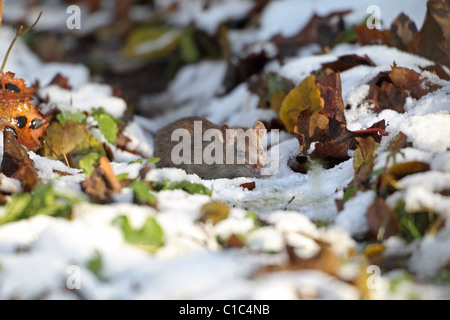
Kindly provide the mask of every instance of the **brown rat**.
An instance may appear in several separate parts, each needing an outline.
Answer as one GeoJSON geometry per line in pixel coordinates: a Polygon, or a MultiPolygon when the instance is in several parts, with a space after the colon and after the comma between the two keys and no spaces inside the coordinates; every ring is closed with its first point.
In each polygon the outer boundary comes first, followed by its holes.
{"type": "Polygon", "coordinates": [[[259,177],[261,168],[266,165],[267,156],[261,141],[266,132],[263,122],[257,121],[253,129],[231,128],[227,125],[221,127],[203,118],[197,117],[186,117],[178,120],[168,125],[157,132],[154,138],[154,156],[160,158],[157,167],[176,167],[184,170],[189,174],[195,174],[204,179],[210,179],[244,177],[259,177]]]}

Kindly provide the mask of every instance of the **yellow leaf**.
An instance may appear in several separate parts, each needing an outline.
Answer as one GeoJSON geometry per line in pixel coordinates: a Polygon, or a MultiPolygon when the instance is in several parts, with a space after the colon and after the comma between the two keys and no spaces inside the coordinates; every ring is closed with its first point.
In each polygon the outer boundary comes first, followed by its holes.
{"type": "Polygon", "coordinates": [[[300,112],[307,109],[312,113],[319,111],[324,108],[324,100],[321,98],[319,89],[315,83],[315,76],[309,76],[300,83],[299,86],[292,89],[284,99],[281,106],[280,113],[280,118],[288,131],[293,132],[295,126],[300,112]]]}
{"type": "Polygon", "coordinates": [[[224,220],[228,217],[229,211],[229,207],[227,204],[220,202],[216,201],[212,201],[203,205],[200,211],[201,215],[200,221],[205,222],[209,220],[210,221],[214,224],[214,225],[220,221],[224,220]]]}
{"type": "Polygon", "coordinates": [[[382,253],[385,249],[385,246],[382,244],[376,243],[372,243],[374,244],[370,244],[365,248],[364,253],[367,256],[371,256],[382,253]]]}
{"type": "Polygon", "coordinates": [[[373,137],[366,138],[368,139],[356,138],[358,142],[358,148],[355,150],[353,158],[353,167],[355,172],[357,172],[361,165],[365,164],[371,170],[372,170],[374,158],[375,158],[374,154],[376,149],[378,148],[380,144],[374,141],[373,137]]]}
{"type": "Polygon", "coordinates": [[[122,51],[123,55],[128,58],[144,58],[151,59],[166,56],[179,46],[182,33],[178,30],[165,27],[158,27],[153,26],[149,27],[144,27],[133,30],[127,40],[125,46],[122,51]]]}

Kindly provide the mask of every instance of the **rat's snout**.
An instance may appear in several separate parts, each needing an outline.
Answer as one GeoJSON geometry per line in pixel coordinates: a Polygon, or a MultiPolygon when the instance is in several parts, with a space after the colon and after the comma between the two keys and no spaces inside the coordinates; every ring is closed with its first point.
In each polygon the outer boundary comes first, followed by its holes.
{"type": "Polygon", "coordinates": [[[251,164],[253,165],[249,165],[251,171],[257,174],[260,174],[261,168],[262,167],[258,164],[251,164]]]}

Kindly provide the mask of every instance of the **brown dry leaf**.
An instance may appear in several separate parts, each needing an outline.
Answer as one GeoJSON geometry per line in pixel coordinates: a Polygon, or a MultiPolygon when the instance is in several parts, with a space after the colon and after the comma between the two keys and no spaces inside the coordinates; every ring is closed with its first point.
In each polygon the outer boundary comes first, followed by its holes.
{"type": "MultiPolygon", "coordinates": [[[[297,124],[294,129],[294,133],[299,141],[301,151],[303,156],[307,156],[307,153],[310,148],[312,143],[315,143],[314,148],[310,155],[311,160],[319,159],[325,161],[325,167],[330,169],[341,162],[349,159],[348,150],[354,150],[357,146],[355,137],[364,138],[371,137],[377,142],[381,140],[381,136],[388,134],[384,131],[386,126],[384,120],[379,121],[367,129],[354,132],[347,130],[346,123],[340,78],[339,73],[333,73],[326,77],[315,82],[320,92],[321,97],[324,102],[324,107],[317,112],[312,113],[308,110],[301,111],[297,119],[297,124]]],[[[306,169],[304,165],[295,161],[290,161],[289,165],[294,171],[296,167],[301,170],[306,169]]]]}
{"type": "Polygon", "coordinates": [[[424,67],[420,69],[425,70],[433,73],[437,75],[440,79],[448,81],[450,81],[450,74],[444,69],[440,63],[434,63],[436,64],[432,65],[425,67],[424,67]]]}
{"type": "Polygon", "coordinates": [[[247,183],[244,183],[239,186],[250,191],[254,189],[255,187],[255,182],[251,182],[247,183]]]}
{"type": "Polygon", "coordinates": [[[353,28],[357,38],[357,43],[364,45],[371,45],[375,44],[382,45],[395,46],[395,37],[393,33],[389,30],[385,30],[369,29],[364,25],[360,25],[353,28]]]}
{"type": "Polygon", "coordinates": [[[207,221],[211,221],[213,225],[214,225],[219,222],[226,219],[228,216],[230,209],[228,205],[222,202],[216,201],[211,201],[211,202],[204,204],[200,210],[200,216],[201,214],[200,220],[201,222],[206,223],[207,221]]]}
{"type": "Polygon", "coordinates": [[[49,85],[56,85],[63,89],[71,90],[71,86],[69,85],[69,81],[67,77],[65,77],[59,73],[57,73],[52,80],[49,85]]]}
{"type": "Polygon", "coordinates": [[[225,247],[230,248],[242,248],[246,245],[245,244],[241,238],[237,235],[233,233],[224,244],[225,247]]]}
{"type": "Polygon", "coordinates": [[[311,112],[318,111],[329,118],[332,118],[345,125],[346,121],[344,111],[344,105],[342,97],[342,91],[340,73],[336,72],[329,75],[324,78],[316,80],[316,84],[319,89],[321,98],[324,100],[324,107],[318,110],[311,110],[311,112]]]}
{"type": "Polygon", "coordinates": [[[3,160],[1,166],[1,172],[7,176],[15,178],[22,182],[22,185],[25,191],[29,192],[39,180],[38,173],[34,166],[34,162],[30,159],[26,150],[15,138],[13,133],[9,131],[4,131],[4,149],[3,160]]]}
{"type": "Polygon", "coordinates": [[[402,13],[392,22],[390,30],[394,36],[395,46],[400,49],[406,51],[410,45],[418,31],[415,24],[408,16],[402,13]]]}
{"type": "Polygon", "coordinates": [[[411,45],[410,51],[450,67],[450,4],[448,1],[434,0],[429,0],[427,3],[427,10],[424,22],[422,27],[411,45]]]}
{"type": "Polygon", "coordinates": [[[389,173],[395,180],[399,180],[408,175],[423,172],[430,170],[430,166],[428,163],[417,161],[412,161],[408,162],[395,164],[391,167],[389,169],[389,173]]]}
{"type": "Polygon", "coordinates": [[[367,97],[365,100],[374,103],[374,111],[378,113],[385,109],[390,109],[395,111],[399,113],[404,113],[405,111],[403,107],[406,101],[407,95],[404,89],[396,87],[390,80],[387,72],[380,72],[373,80],[369,82],[369,92],[367,97]]]}
{"type": "Polygon", "coordinates": [[[375,63],[366,55],[363,57],[354,54],[350,54],[348,55],[344,55],[337,58],[339,59],[333,62],[325,63],[322,64],[322,69],[330,69],[334,72],[342,72],[344,71],[360,65],[375,66],[375,63]]]}
{"type": "Polygon", "coordinates": [[[280,265],[269,265],[261,268],[257,271],[255,276],[259,276],[268,273],[284,271],[313,270],[320,270],[332,276],[337,276],[340,263],[338,257],[333,253],[328,244],[315,240],[321,247],[319,253],[314,257],[307,259],[300,258],[295,253],[295,248],[286,244],[286,249],[289,259],[287,263],[280,265]]]}
{"type": "Polygon", "coordinates": [[[91,175],[85,181],[81,182],[81,186],[83,191],[96,203],[103,204],[107,204],[112,202],[112,199],[106,183],[103,176],[103,172],[101,168],[97,167],[91,175]]]}
{"type": "Polygon", "coordinates": [[[287,57],[296,55],[299,49],[304,46],[312,43],[317,44],[323,47],[331,47],[339,38],[345,30],[345,24],[343,20],[343,17],[352,11],[347,10],[345,11],[341,11],[333,12],[326,16],[318,16],[315,13],[308,23],[298,34],[291,37],[284,37],[281,35],[276,35],[271,41],[277,46],[280,57],[287,57]]]}
{"type": "Polygon", "coordinates": [[[384,199],[380,198],[376,198],[372,204],[368,209],[367,213],[367,217],[369,228],[368,235],[369,239],[380,241],[384,240],[394,235],[399,235],[399,223],[397,217],[395,213],[386,203],[384,199]]]}
{"type": "Polygon", "coordinates": [[[435,84],[430,83],[429,81],[423,80],[421,75],[414,70],[402,67],[396,67],[395,65],[389,73],[389,78],[393,84],[395,86],[404,90],[408,91],[411,96],[416,99],[419,99],[425,95],[438,89],[442,87],[435,84]]]}
{"type": "Polygon", "coordinates": [[[403,114],[405,111],[403,107],[409,94],[412,98],[419,99],[425,95],[440,88],[440,86],[433,84],[426,80],[422,79],[421,75],[413,70],[406,68],[396,66],[394,62],[394,66],[391,67],[391,71],[381,72],[372,80],[369,83],[370,86],[368,95],[366,99],[374,104],[376,112],[380,112],[385,109],[390,109],[403,114]]]}
{"type": "Polygon", "coordinates": [[[399,151],[407,146],[407,136],[402,132],[400,132],[389,145],[388,148],[391,152],[401,152],[399,151]]]}

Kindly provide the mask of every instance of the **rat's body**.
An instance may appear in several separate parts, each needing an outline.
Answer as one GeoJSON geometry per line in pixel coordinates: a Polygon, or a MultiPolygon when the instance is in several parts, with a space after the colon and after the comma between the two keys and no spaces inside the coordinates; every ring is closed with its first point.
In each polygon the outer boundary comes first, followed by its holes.
{"type": "Polygon", "coordinates": [[[226,125],[220,127],[205,119],[197,117],[188,117],[173,122],[157,132],[154,139],[154,155],[160,159],[156,167],[176,167],[184,170],[189,174],[195,174],[204,179],[210,179],[244,177],[255,177],[260,176],[260,170],[266,163],[266,154],[261,142],[265,132],[265,126],[258,121],[253,129],[248,130],[236,128],[231,129],[226,125]],[[185,148],[190,154],[189,161],[180,162],[181,155],[186,156],[185,152],[180,152],[182,142],[186,143],[190,144],[185,148]],[[205,160],[207,155],[218,156],[213,163],[205,160]],[[213,151],[213,141],[215,146],[221,146],[215,150],[223,151],[223,156],[213,151]],[[191,136],[185,142],[180,134],[191,136]],[[231,151],[234,156],[230,162],[228,157],[231,151]],[[245,155],[245,163],[238,162],[238,158],[243,160],[245,155]],[[200,153],[206,156],[193,158],[200,153]],[[208,138],[209,133],[213,135],[208,138]]]}

